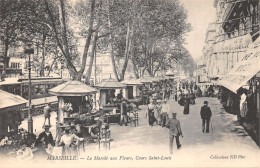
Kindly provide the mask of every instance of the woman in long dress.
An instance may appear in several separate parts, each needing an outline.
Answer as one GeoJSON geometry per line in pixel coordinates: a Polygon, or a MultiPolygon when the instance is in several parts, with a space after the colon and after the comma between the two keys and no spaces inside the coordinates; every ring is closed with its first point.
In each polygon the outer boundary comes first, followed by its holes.
{"type": "Polygon", "coordinates": [[[153,126],[154,122],[156,122],[157,121],[154,115],[154,112],[156,108],[155,101],[151,101],[151,102],[148,106],[148,122],[150,126],[153,126]]]}
{"type": "Polygon", "coordinates": [[[188,96],[187,98],[187,94],[184,100],[184,109],[183,114],[186,114],[184,115],[189,114],[189,110],[190,102],[188,96]]]}
{"type": "Polygon", "coordinates": [[[157,100],[156,108],[154,114],[155,117],[157,121],[157,124],[160,124],[161,123],[160,119],[161,121],[161,107],[162,109],[161,101],[159,100],[157,100]]]}
{"type": "Polygon", "coordinates": [[[79,141],[80,141],[84,138],[80,138],[74,134],[71,134],[70,131],[70,127],[66,127],[65,130],[65,134],[61,137],[60,141],[60,145],[64,145],[63,151],[63,155],[66,156],[77,156],[77,149],[76,147],[79,141]]]}

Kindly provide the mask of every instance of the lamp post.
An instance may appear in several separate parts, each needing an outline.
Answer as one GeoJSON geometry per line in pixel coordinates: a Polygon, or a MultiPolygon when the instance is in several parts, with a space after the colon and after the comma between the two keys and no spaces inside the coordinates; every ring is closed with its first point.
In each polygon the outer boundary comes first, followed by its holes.
{"type": "Polygon", "coordinates": [[[27,44],[27,45],[24,51],[25,54],[28,54],[29,60],[28,64],[28,68],[29,74],[28,73],[29,83],[29,98],[28,107],[29,105],[28,110],[28,131],[29,133],[33,133],[33,124],[32,115],[31,108],[32,110],[31,101],[31,54],[34,54],[34,50],[31,46],[33,45],[31,44],[27,44]]]}

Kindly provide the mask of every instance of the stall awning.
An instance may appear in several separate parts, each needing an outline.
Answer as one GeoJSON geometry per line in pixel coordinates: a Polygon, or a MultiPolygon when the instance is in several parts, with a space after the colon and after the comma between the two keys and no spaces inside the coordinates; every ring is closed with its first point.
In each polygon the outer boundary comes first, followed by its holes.
{"type": "MultiPolygon", "coordinates": [[[[38,85],[43,84],[52,84],[61,83],[65,80],[61,79],[51,79],[43,80],[45,79],[41,80],[31,80],[31,83],[34,84],[40,84],[38,85]]],[[[25,85],[29,85],[29,80],[25,80],[21,82],[21,83],[25,85]]]]}
{"type": "Polygon", "coordinates": [[[0,90],[0,113],[5,112],[18,110],[22,108],[26,107],[27,100],[26,100],[20,96],[9,93],[2,90],[0,90]]]}
{"type": "Polygon", "coordinates": [[[62,96],[83,96],[95,93],[98,91],[96,89],[83,83],[79,81],[68,81],[53,88],[49,90],[49,92],[51,95],[62,96]]]}
{"type": "Polygon", "coordinates": [[[177,74],[175,73],[170,70],[166,72],[165,76],[173,76],[177,74]]]}
{"type": "Polygon", "coordinates": [[[129,77],[131,78],[126,79],[123,81],[121,81],[121,83],[126,85],[133,86],[139,85],[143,85],[143,83],[139,82],[141,81],[133,77],[129,77]]]}
{"type": "Polygon", "coordinates": [[[236,66],[232,68],[228,74],[224,76],[223,77],[218,83],[218,85],[221,85],[236,93],[239,88],[244,85],[246,85],[249,80],[260,71],[260,45],[260,39],[258,38],[249,48],[245,55],[241,60],[242,61],[238,62],[236,66]]]}
{"type": "Polygon", "coordinates": [[[114,79],[110,78],[110,79],[103,80],[102,82],[94,86],[99,88],[102,89],[119,89],[124,88],[127,86],[119,82],[114,79]]]}

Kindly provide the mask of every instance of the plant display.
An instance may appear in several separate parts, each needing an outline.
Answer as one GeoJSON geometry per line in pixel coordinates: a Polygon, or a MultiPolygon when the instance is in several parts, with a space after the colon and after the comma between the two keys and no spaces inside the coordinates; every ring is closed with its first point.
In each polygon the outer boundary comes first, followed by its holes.
{"type": "Polygon", "coordinates": [[[19,149],[24,144],[26,144],[26,146],[33,147],[33,145],[36,139],[36,137],[35,135],[28,132],[24,129],[22,128],[20,129],[19,129],[17,133],[15,132],[10,133],[10,135],[5,137],[5,138],[1,140],[0,145],[0,151],[8,153],[9,152],[13,152],[19,149]]]}

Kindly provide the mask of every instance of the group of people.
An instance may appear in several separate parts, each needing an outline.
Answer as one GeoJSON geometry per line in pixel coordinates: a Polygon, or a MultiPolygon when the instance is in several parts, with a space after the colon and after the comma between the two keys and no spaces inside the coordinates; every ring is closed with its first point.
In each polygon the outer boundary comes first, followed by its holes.
{"type": "Polygon", "coordinates": [[[25,160],[29,160],[35,158],[40,158],[38,159],[44,158],[42,157],[47,158],[53,151],[54,146],[60,146],[62,147],[62,151],[61,155],[66,156],[77,156],[77,146],[80,142],[84,140],[84,138],[82,138],[78,137],[70,126],[65,127],[64,131],[62,132],[61,137],[57,138],[57,136],[55,141],[52,134],[50,131],[50,125],[45,125],[44,128],[44,132],[40,133],[34,144],[34,146],[38,148],[37,149],[34,153],[32,152],[31,148],[27,147],[25,144],[21,146],[20,150],[17,151],[17,158],[20,159],[25,160]]]}
{"type": "MultiPolygon", "coordinates": [[[[183,136],[181,128],[180,121],[176,119],[177,113],[171,111],[169,104],[167,104],[167,100],[164,99],[162,104],[158,101],[152,100],[148,106],[147,116],[148,118],[148,123],[151,127],[155,124],[160,125],[160,126],[169,128],[169,145],[171,155],[173,152],[173,141],[175,137],[177,148],[178,150],[181,146],[179,139],[179,136],[183,136]]],[[[204,105],[201,107],[200,114],[202,121],[202,132],[205,133],[203,132],[209,133],[210,121],[212,114],[212,113],[207,101],[204,101],[204,105]]],[[[187,114],[187,110],[184,103],[184,115],[187,114]]]]}

